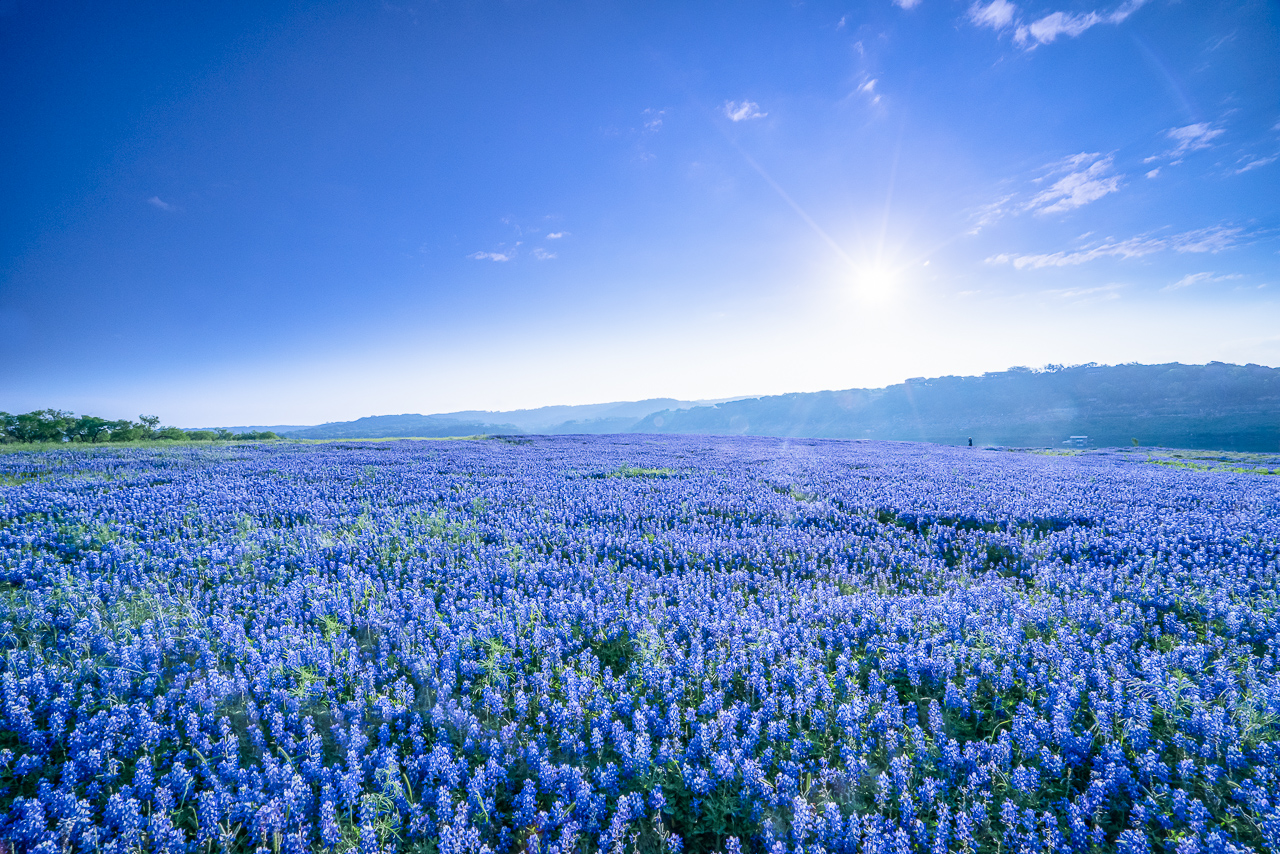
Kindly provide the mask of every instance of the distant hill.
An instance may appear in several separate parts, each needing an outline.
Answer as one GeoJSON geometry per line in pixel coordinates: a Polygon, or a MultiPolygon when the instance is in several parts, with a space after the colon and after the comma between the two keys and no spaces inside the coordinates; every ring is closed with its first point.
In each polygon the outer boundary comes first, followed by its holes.
{"type": "Polygon", "coordinates": [[[1203,366],[1171,365],[1080,366],[1047,371],[1018,369],[972,377],[917,378],[885,388],[779,395],[686,410],[652,413],[631,429],[635,432],[725,434],[907,440],[961,445],[971,437],[976,444],[1015,446],[1058,446],[1071,436],[1087,436],[1091,446],[1147,445],[1250,451],[1280,451],[1280,370],[1254,365],[1238,366],[1214,362],[1203,366]]]}
{"type": "Polygon", "coordinates": [[[1060,446],[1071,436],[1087,436],[1091,446],[1141,445],[1247,451],[1280,451],[1280,370],[1256,365],[1239,366],[1215,362],[1205,365],[1086,365],[1035,371],[1023,368],[966,377],[915,378],[886,388],[799,393],[717,402],[687,402],[667,399],[496,412],[469,411],[429,415],[378,416],[281,432],[295,438],[374,438],[404,436],[426,437],[520,433],[680,433],[902,440],[942,443],[1031,447],[1060,446]]]}
{"type": "Polygon", "coordinates": [[[427,438],[522,432],[512,424],[499,424],[460,420],[439,415],[404,414],[366,417],[348,422],[336,422],[290,431],[284,435],[290,438],[314,439],[417,437],[427,438]]]}
{"type": "Polygon", "coordinates": [[[666,410],[686,409],[702,405],[712,405],[722,402],[717,400],[683,401],[667,398],[659,398],[630,402],[615,402],[599,404],[549,406],[532,409],[499,412],[481,411],[464,411],[441,414],[437,417],[485,423],[499,422],[512,425],[527,433],[603,433],[626,432],[629,427],[651,413],[666,410]]]}
{"type": "Polygon", "coordinates": [[[213,430],[222,429],[227,429],[235,433],[256,432],[269,431],[282,435],[300,430],[310,429],[309,425],[241,425],[221,428],[214,427],[194,428],[187,428],[191,429],[213,430]]]}
{"type": "Polygon", "coordinates": [[[428,415],[410,414],[365,417],[352,422],[334,422],[312,427],[295,427],[274,431],[295,438],[324,439],[342,438],[437,437],[489,434],[562,434],[585,433],[597,434],[624,433],[646,415],[659,411],[674,411],[704,405],[713,405],[731,399],[692,401],[681,401],[670,397],[638,401],[580,405],[562,405],[511,411],[463,411],[428,415]]]}

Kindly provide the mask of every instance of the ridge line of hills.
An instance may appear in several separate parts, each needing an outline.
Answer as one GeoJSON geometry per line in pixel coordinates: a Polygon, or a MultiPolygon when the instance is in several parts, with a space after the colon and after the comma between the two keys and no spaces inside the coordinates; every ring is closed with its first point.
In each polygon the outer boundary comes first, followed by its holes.
{"type": "Polygon", "coordinates": [[[1161,364],[1050,366],[1042,370],[1018,368],[975,376],[919,377],[882,388],[811,392],[709,401],[651,400],[493,412],[474,410],[426,415],[383,415],[306,427],[280,425],[251,428],[272,430],[290,439],[437,437],[486,434],[667,433],[896,440],[944,443],[1033,447],[1060,446],[1074,436],[1087,436],[1091,446],[1139,445],[1268,452],[1280,450],[1280,369],[1252,364],[1238,365],[1213,362],[1205,365],[1161,364]]]}

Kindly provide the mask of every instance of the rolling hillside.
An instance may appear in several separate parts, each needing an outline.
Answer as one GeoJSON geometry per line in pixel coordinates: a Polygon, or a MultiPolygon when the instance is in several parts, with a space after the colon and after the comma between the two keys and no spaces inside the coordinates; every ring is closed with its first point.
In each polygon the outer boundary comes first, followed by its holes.
{"type": "Polygon", "coordinates": [[[938,443],[1019,446],[1061,446],[1070,436],[1087,436],[1091,446],[1140,445],[1246,451],[1280,451],[1280,369],[1213,362],[1207,365],[1088,365],[1035,371],[1023,368],[966,377],[916,378],[884,388],[797,393],[699,404],[666,399],[502,412],[471,411],[432,415],[378,416],[291,431],[287,435],[299,438],[364,438],[524,433],[665,433],[815,437],[920,441],[938,443]]]}

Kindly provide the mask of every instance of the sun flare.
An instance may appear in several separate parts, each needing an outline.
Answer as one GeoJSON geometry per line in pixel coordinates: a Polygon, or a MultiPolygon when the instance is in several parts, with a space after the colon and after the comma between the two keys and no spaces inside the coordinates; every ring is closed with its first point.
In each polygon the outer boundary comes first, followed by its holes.
{"type": "Polygon", "coordinates": [[[870,301],[881,302],[892,298],[901,286],[901,271],[886,264],[876,262],[861,266],[855,271],[854,292],[859,298],[870,301]]]}

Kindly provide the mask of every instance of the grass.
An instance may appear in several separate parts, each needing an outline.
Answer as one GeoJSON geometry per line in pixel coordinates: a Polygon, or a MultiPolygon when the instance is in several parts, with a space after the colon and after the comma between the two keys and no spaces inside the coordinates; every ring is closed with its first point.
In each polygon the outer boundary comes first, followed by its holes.
{"type": "Polygon", "coordinates": [[[58,450],[93,450],[123,448],[163,449],[184,448],[221,447],[250,444],[323,444],[341,442],[372,442],[377,443],[399,441],[474,441],[492,439],[488,434],[439,437],[386,437],[313,439],[284,437],[274,440],[210,440],[200,441],[178,440],[136,440],[117,442],[99,442],[95,443],[63,442],[9,443],[0,444],[0,454],[25,452],[40,453],[58,450]]]}
{"type": "Polygon", "coordinates": [[[339,442],[371,442],[378,443],[400,441],[458,441],[462,440],[475,441],[491,439],[495,437],[484,434],[438,437],[400,437],[338,438],[324,438],[320,439],[300,438],[295,439],[287,437],[281,440],[300,444],[323,444],[339,442]]]}
{"type": "Polygon", "coordinates": [[[1148,460],[1151,464],[1171,467],[1185,470],[1259,474],[1264,475],[1280,475],[1280,469],[1274,468],[1232,466],[1212,463],[1176,460],[1148,460]]]}
{"type": "Polygon", "coordinates": [[[1280,455],[1267,453],[1189,450],[1142,449],[1147,455],[1144,463],[1194,471],[1207,471],[1269,475],[1280,475],[1280,455]]]}
{"type": "Polygon", "coordinates": [[[290,440],[214,440],[200,441],[156,439],[154,440],[136,440],[116,442],[58,442],[6,443],[0,444],[0,454],[10,453],[31,452],[38,453],[59,450],[97,450],[123,448],[193,448],[215,446],[220,447],[249,444],[276,443],[290,440]]]}
{"type": "Polygon", "coordinates": [[[623,466],[610,473],[608,477],[620,477],[624,478],[637,477],[671,477],[675,475],[676,471],[670,468],[648,468],[633,466],[623,466]]]}
{"type": "Polygon", "coordinates": [[[1144,463],[1194,471],[1209,471],[1266,475],[1280,475],[1280,454],[1272,453],[1141,447],[1117,447],[1080,449],[1062,448],[1043,448],[1007,449],[1048,456],[1078,456],[1087,454],[1114,452],[1145,455],[1144,463]]]}

